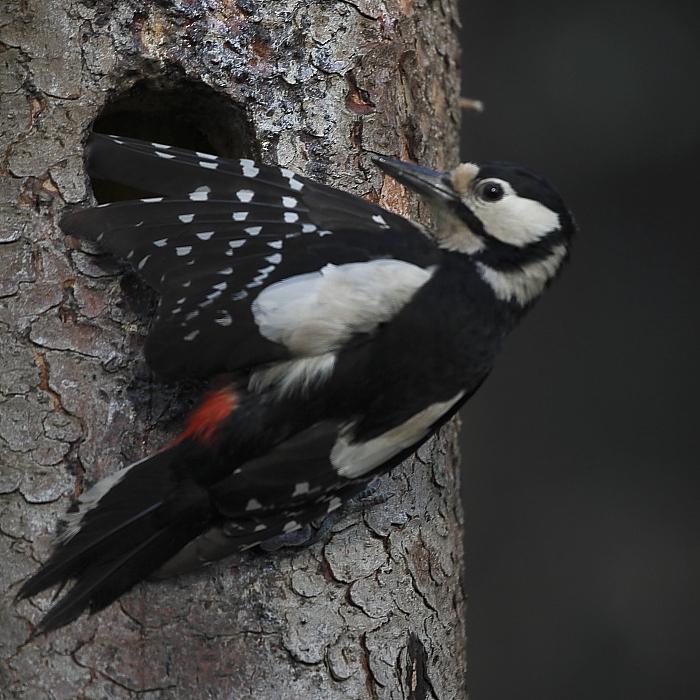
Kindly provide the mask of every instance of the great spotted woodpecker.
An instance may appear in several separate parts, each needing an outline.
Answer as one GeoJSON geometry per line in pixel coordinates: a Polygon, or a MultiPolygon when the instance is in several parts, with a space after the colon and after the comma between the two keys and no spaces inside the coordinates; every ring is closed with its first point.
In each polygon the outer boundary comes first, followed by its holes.
{"type": "Polygon", "coordinates": [[[163,449],[101,481],[75,501],[62,522],[53,555],[18,593],[24,599],[56,584],[76,583],[36,627],[44,633],[71,622],[86,608],[98,612],[147,576],[179,572],[294,530],[337,509],[375,478],[408,456],[462,406],[488,376],[506,335],[559,272],[576,226],[552,185],[527,169],[507,163],[463,163],[448,175],[380,156],[374,159],[378,167],[434,204],[436,225],[430,230],[354,196],[300,176],[291,171],[246,160],[231,160],[122,137],[92,134],[87,147],[87,170],[92,176],[159,193],[161,197],[106,204],[67,215],[60,224],[67,233],[93,241],[130,264],[162,297],[146,343],[146,358],[153,370],[166,378],[229,376],[227,383],[205,395],[177,439],[163,449]]]}

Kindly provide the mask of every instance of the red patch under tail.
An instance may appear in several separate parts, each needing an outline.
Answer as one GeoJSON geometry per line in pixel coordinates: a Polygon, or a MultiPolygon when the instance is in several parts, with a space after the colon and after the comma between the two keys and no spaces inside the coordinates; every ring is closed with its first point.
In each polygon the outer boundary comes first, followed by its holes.
{"type": "Polygon", "coordinates": [[[208,392],[196,407],[191,415],[187,419],[183,431],[169,446],[175,445],[188,437],[210,448],[215,446],[218,430],[223,420],[231,414],[238,406],[238,394],[230,387],[208,392]]]}

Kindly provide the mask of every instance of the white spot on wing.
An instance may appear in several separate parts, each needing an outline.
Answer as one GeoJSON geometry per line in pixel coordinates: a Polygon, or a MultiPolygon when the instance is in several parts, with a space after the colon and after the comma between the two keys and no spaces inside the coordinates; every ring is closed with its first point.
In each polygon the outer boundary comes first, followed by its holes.
{"type": "Polygon", "coordinates": [[[214,155],[206,153],[200,152],[195,152],[198,157],[207,160],[215,161],[218,160],[218,157],[214,155]]]}
{"type": "Polygon", "coordinates": [[[260,286],[269,275],[275,268],[274,264],[269,266],[258,270],[258,275],[256,275],[252,281],[246,285],[247,288],[251,288],[255,287],[260,286]]]}
{"type": "Polygon", "coordinates": [[[333,497],[329,502],[327,508],[327,513],[331,512],[338,509],[342,504],[342,500],[337,497],[333,497]]]}
{"type": "Polygon", "coordinates": [[[300,482],[295,485],[294,491],[292,492],[292,497],[308,494],[310,489],[310,485],[309,482],[300,482]]]}
{"type": "Polygon", "coordinates": [[[176,247],[176,254],[179,256],[185,256],[189,254],[192,250],[192,246],[180,246],[176,247]]]}
{"type": "Polygon", "coordinates": [[[138,264],[138,270],[142,270],[143,268],[146,264],[148,260],[151,256],[150,255],[146,255],[138,264]]]}
{"type": "Polygon", "coordinates": [[[163,201],[164,197],[153,197],[151,198],[144,198],[140,200],[141,202],[146,203],[152,203],[159,202],[163,201]]]}
{"type": "Polygon", "coordinates": [[[276,265],[280,263],[282,259],[281,253],[277,253],[270,256],[265,257],[265,260],[270,263],[274,265],[276,265]]]}
{"type": "Polygon", "coordinates": [[[297,191],[301,191],[303,188],[303,183],[293,178],[290,178],[289,181],[290,188],[297,191]]]}
{"type": "Polygon", "coordinates": [[[182,338],[186,341],[191,341],[199,334],[199,330],[195,330],[190,333],[186,335],[182,338]]]}
{"type": "Polygon", "coordinates": [[[153,244],[158,247],[162,247],[166,246],[168,242],[168,238],[164,238],[153,241],[153,244]]]}
{"type": "Polygon", "coordinates": [[[208,186],[201,186],[189,194],[189,199],[195,201],[204,201],[208,200],[208,197],[211,190],[208,186]]]}
{"type": "Polygon", "coordinates": [[[236,211],[238,212],[234,212],[232,216],[233,220],[238,221],[245,221],[249,213],[248,211],[236,211]]]}
{"type": "Polygon", "coordinates": [[[278,241],[273,241],[267,242],[267,245],[272,248],[277,249],[281,249],[283,245],[283,241],[281,240],[276,240],[278,241]]]}
{"type": "Polygon", "coordinates": [[[222,326],[229,326],[231,325],[233,320],[231,316],[226,311],[226,315],[220,317],[215,319],[215,323],[216,323],[222,326]]]}
{"type": "Polygon", "coordinates": [[[244,229],[246,233],[247,233],[251,236],[257,236],[262,230],[262,226],[251,226],[253,227],[248,227],[244,229]]]}
{"type": "Polygon", "coordinates": [[[295,212],[285,212],[284,215],[284,221],[287,223],[294,223],[298,221],[299,217],[297,213],[295,212]]]}
{"type": "Polygon", "coordinates": [[[285,208],[291,209],[297,207],[298,201],[295,197],[283,196],[282,199],[282,203],[285,208]]]}
{"type": "Polygon", "coordinates": [[[346,478],[354,478],[361,477],[388,460],[403,450],[411,447],[426,436],[431,426],[449,411],[465,395],[463,390],[449,400],[432,404],[406,421],[371,440],[356,443],[352,441],[352,425],[348,426],[344,432],[337,440],[331,451],[330,459],[338,474],[346,478]]]}
{"type": "MultiPolygon", "coordinates": [[[[159,157],[167,159],[171,159],[176,158],[174,154],[165,153],[157,150],[156,152],[155,150],[155,154],[159,157]]],[[[164,146],[158,146],[161,148],[164,146]]]]}
{"type": "Polygon", "coordinates": [[[244,203],[248,203],[252,200],[254,196],[254,191],[246,189],[242,189],[237,192],[236,195],[240,201],[244,203]]]}
{"type": "Polygon", "coordinates": [[[191,223],[194,217],[194,214],[183,214],[178,216],[179,220],[184,223],[191,223]]]}
{"type": "Polygon", "coordinates": [[[314,224],[306,223],[302,225],[302,233],[311,233],[316,232],[317,228],[314,224]]]}
{"type": "Polygon", "coordinates": [[[218,168],[219,167],[219,163],[217,162],[213,162],[201,161],[197,164],[201,167],[214,170],[218,168]]]}
{"type": "Polygon", "coordinates": [[[246,513],[247,512],[261,509],[263,507],[262,506],[258,500],[254,498],[251,498],[248,502],[245,508],[246,513]]]}
{"type": "Polygon", "coordinates": [[[211,231],[207,232],[201,232],[196,234],[197,238],[201,239],[199,240],[207,241],[211,239],[215,232],[214,231],[211,231]]]}
{"type": "Polygon", "coordinates": [[[382,215],[373,215],[372,218],[373,221],[378,224],[383,228],[390,228],[389,226],[386,222],[382,215]]]}
{"type": "Polygon", "coordinates": [[[197,305],[201,308],[205,308],[209,306],[213,303],[215,299],[222,295],[222,291],[216,291],[207,295],[206,300],[197,305]]]}
{"type": "Polygon", "coordinates": [[[252,163],[243,161],[241,161],[242,165],[242,172],[245,177],[254,178],[259,174],[259,168],[255,167],[252,163]]]}
{"type": "Polygon", "coordinates": [[[244,239],[235,239],[237,240],[232,240],[228,241],[229,248],[236,249],[241,247],[245,244],[246,240],[244,239]]]}
{"type": "Polygon", "coordinates": [[[283,528],[283,533],[288,533],[297,530],[301,528],[300,524],[293,520],[291,520],[286,523],[283,528]]]}

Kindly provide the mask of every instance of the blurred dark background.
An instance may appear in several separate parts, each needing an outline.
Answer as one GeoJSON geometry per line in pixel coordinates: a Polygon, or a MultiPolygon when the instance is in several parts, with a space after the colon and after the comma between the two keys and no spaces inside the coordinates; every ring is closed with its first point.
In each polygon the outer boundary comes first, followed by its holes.
{"type": "Polygon", "coordinates": [[[462,159],[504,159],[526,164],[553,180],[579,221],[580,234],[564,275],[510,339],[493,375],[464,412],[464,484],[466,520],[470,700],[576,700],[580,699],[693,700],[700,698],[700,508],[698,502],[700,355],[700,3],[676,0],[565,3],[553,0],[478,2],[463,2],[463,96],[484,100],[487,111],[463,115],[462,159]]]}

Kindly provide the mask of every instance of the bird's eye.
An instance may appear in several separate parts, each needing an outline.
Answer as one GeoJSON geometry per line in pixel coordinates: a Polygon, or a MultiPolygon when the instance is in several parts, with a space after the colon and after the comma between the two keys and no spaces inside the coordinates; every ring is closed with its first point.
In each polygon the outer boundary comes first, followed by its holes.
{"type": "Polygon", "coordinates": [[[489,202],[494,202],[503,198],[505,191],[502,185],[496,182],[485,182],[478,188],[478,196],[482,199],[489,202]]]}

